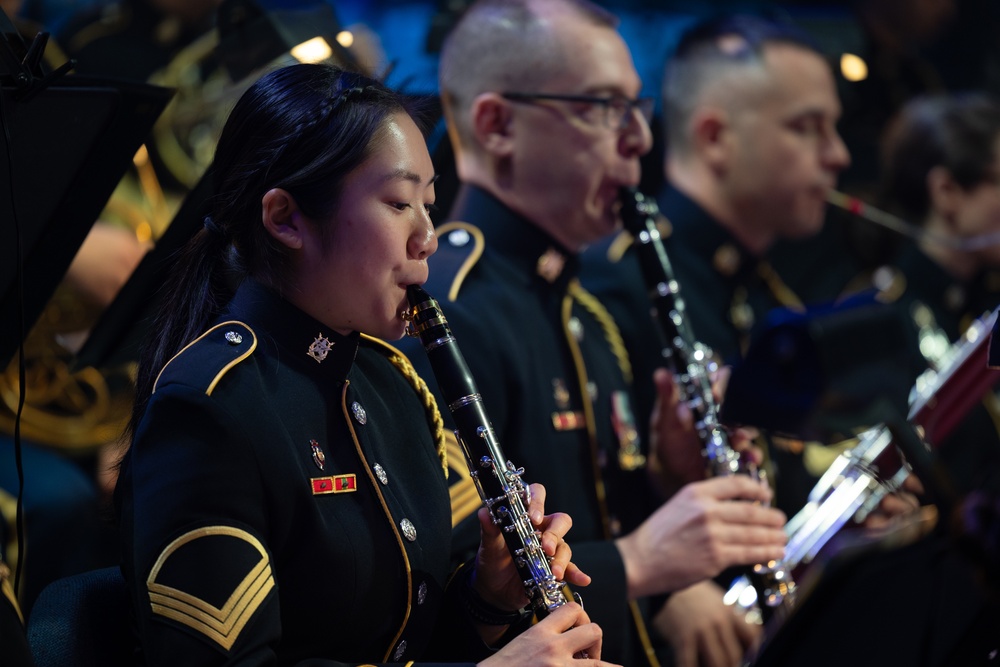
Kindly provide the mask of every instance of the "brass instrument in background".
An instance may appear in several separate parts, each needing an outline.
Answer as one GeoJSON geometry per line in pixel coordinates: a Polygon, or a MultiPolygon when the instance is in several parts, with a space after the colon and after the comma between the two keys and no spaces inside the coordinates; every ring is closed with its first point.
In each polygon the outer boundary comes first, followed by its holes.
{"type": "MultiPolygon", "coordinates": [[[[250,74],[234,82],[220,59],[220,31],[216,27],[186,46],[167,67],[151,76],[148,82],[175,90],[176,94],[154,126],[151,141],[134,156],[134,168],[124,177],[103,210],[99,222],[131,230],[141,245],[154,244],[166,229],[186,195],[202,177],[214,156],[215,146],[231,107],[262,71],[306,59],[289,51],[253,69],[250,74]]],[[[25,439],[54,447],[85,453],[118,439],[131,409],[133,367],[73,369],[73,353],[107,304],[92,303],[64,280],[25,341],[26,383],[21,432],[25,439]]],[[[296,17],[313,31],[336,31],[322,38],[333,45],[319,61],[361,69],[336,40],[344,39],[328,5],[308,14],[300,12],[296,17]]],[[[12,434],[19,396],[18,361],[16,357],[0,376],[0,430],[12,434]]],[[[274,19],[279,12],[257,16],[244,16],[248,27],[274,19]]]]}

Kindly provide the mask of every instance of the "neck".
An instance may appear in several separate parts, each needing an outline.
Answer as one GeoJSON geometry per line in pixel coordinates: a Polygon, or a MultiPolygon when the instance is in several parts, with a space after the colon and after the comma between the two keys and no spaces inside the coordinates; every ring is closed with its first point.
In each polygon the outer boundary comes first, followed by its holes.
{"type": "MultiPolygon", "coordinates": [[[[969,282],[978,271],[980,267],[973,253],[956,249],[941,243],[937,243],[932,240],[922,240],[919,245],[922,252],[935,262],[947,273],[960,282],[969,282]]],[[[953,239],[959,238],[953,233],[951,225],[940,217],[932,214],[926,221],[924,227],[934,237],[953,239]]]]}
{"type": "Polygon", "coordinates": [[[494,162],[489,162],[485,164],[481,161],[468,160],[464,163],[459,162],[459,179],[462,183],[476,186],[488,192],[507,207],[545,232],[561,245],[560,250],[571,254],[578,254],[584,250],[566,236],[559,215],[562,210],[551,211],[543,204],[554,199],[545,193],[536,192],[531,184],[516,181],[502,165],[494,162]]]}
{"type": "Polygon", "coordinates": [[[756,257],[762,257],[774,243],[774,235],[755,223],[755,219],[749,213],[752,207],[741,207],[725,192],[718,180],[705,166],[668,159],[665,170],[670,184],[705,210],[719,225],[725,229],[748,251],[756,257]]]}

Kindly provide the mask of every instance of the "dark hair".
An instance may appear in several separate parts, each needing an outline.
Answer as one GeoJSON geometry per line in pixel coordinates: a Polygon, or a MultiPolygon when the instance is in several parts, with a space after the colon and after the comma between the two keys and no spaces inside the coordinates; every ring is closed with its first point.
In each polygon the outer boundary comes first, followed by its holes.
{"type": "Polygon", "coordinates": [[[167,361],[207,327],[233,295],[233,285],[249,275],[280,291],[288,250],[272,238],[261,223],[261,202],[264,194],[275,187],[288,191],[306,217],[328,225],[336,210],[343,180],[373,152],[386,121],[394,113],[412,110],[402,97],[377,81],[327,65],[301,64],[274,70],[260,78],[242,96],[229,115],[216,148],[212,171],[214,193],[204,226],[183,249],[168,281],[154,330],[156,334],[140,355],[135,402],[128,432],[133,435],[150,396],[156,376],[167,361]]]}
{"type": "Polygon", "coordinates": [[[927,186],[927,175],[934,167],[943,166],[961,187],[968,190],[999,175],[994,172],[997,139],[1000,134],[1000,104],[985,94],[933,95],[915,98],[908,103],[887,129],[883,143],[883,175],[881,189],[882,204],[914,223],[923,223],[931,209],[931,201],[927,186]]]}
{"type": "Polygon", "coordinates": [[[664,112],[665,134],[670,146],[686,146],[684,130],[690,115],[699,103],[699,97],[703,88],[720,80],[720,73],[763,66],[764,50],[768,45],[781,44],[791,45],[824,57],[816,42],[806,33],[795,25],[750,14],[736,14],[712,17],[696,23],[683,32],[677,45],[665,66],[661,89],[664,112]]]}

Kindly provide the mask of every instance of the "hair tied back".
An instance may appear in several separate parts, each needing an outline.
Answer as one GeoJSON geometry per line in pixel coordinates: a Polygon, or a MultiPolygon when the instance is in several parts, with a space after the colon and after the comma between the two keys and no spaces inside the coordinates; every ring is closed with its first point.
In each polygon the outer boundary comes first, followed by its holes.
{"type": "Polygon", "coordinates": [[[203,227],[212,237],[220,239],[226,239],[226,232],[215,222],[211,216],[206,215],[203,220],[203,227]]]}

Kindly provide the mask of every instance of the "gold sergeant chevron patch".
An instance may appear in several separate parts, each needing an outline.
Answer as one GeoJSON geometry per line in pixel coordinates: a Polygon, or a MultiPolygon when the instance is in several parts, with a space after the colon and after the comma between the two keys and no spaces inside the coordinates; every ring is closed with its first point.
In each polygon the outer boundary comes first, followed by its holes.
{"type": "Polygon", "coordinates": [[[177,538],[165,548],[153,566],[146,581],[153,613],[173,620],[203,634],[227,650],[233,646],[246,624],[253,616],[275,584],[267,552],[258,539],[246,531],[230,526],[210,526],[193,530],[177,538]],[[200,540],[209,539],[216,536],[234,538],[251,546],[261,557],[253,564],[221,606],[216,606],[193,594],[157,581],[172,557],[177,558],[178,551],[200,540]]]}

